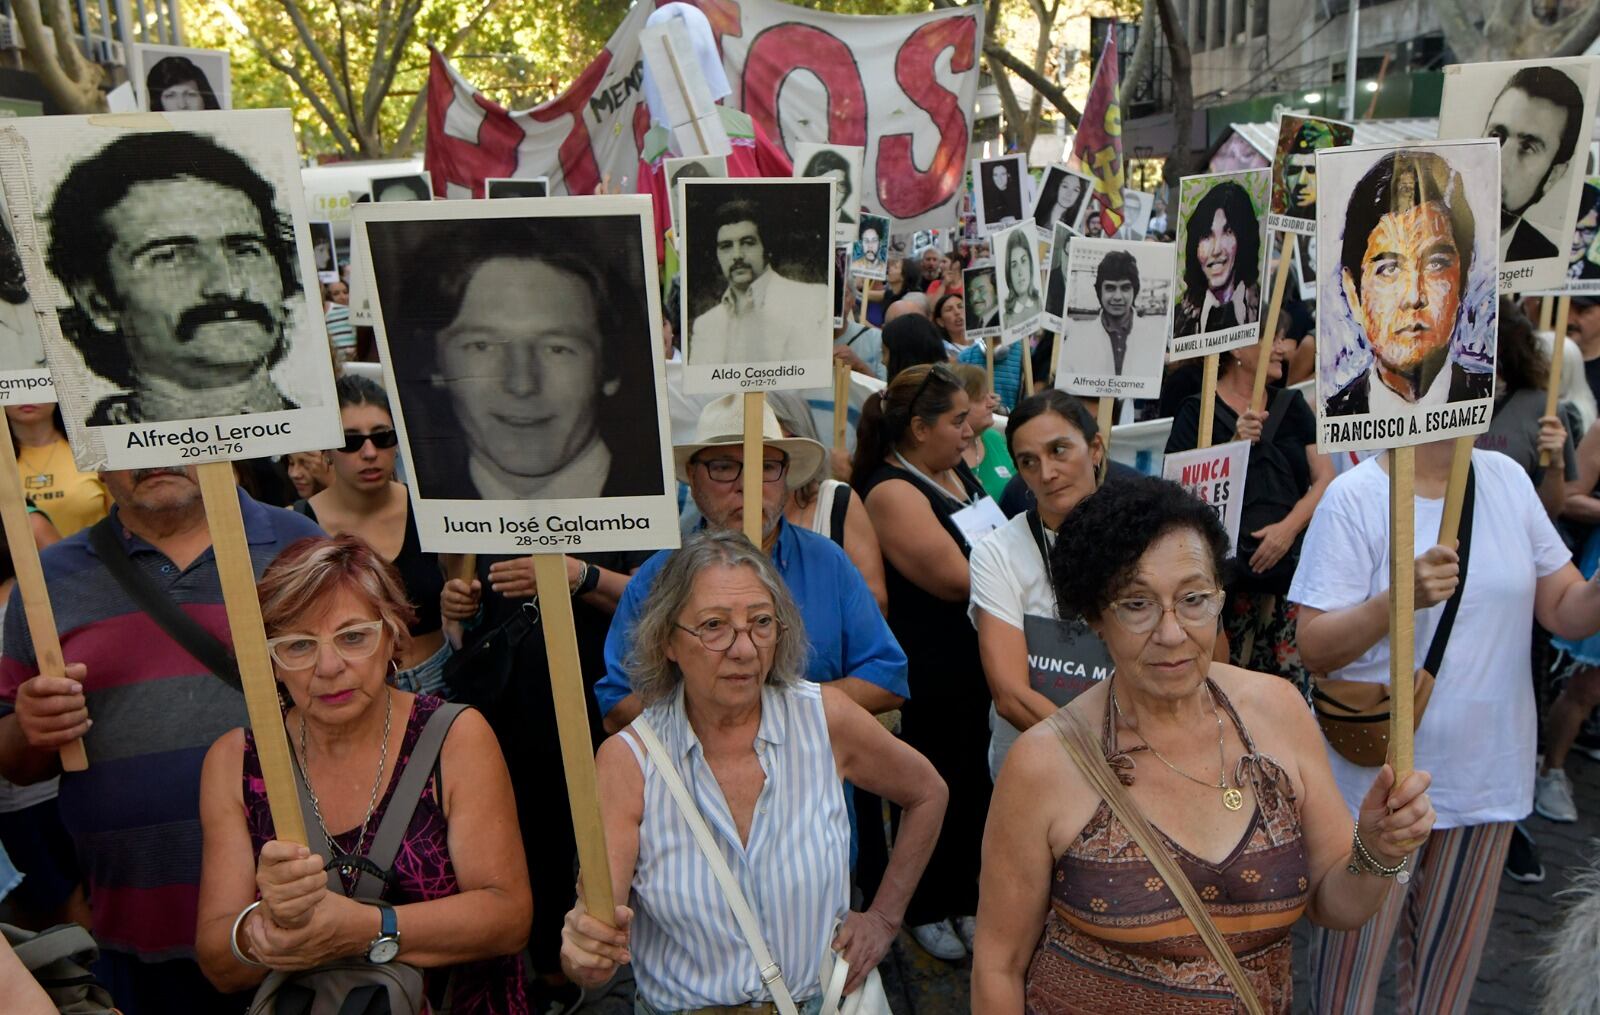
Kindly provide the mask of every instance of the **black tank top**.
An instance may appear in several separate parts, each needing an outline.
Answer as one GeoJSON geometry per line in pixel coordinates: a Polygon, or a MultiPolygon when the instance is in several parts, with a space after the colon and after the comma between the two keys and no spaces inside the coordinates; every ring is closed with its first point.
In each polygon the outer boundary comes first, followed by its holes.
{"type": "MultiPolygon", "coordinates": [[[[417,620],[408,628],[412,636],[426,635],[442,629],[440,601],[445,580],[437,555],[421,551],[420,538],[408,499],[404,536],[401,549],[391,562],[398,571],[408,598],[416,612],[417,620]]],[[[314,521],[318,519],[308,500],[295,501],[293,509],[314,521]]]]}

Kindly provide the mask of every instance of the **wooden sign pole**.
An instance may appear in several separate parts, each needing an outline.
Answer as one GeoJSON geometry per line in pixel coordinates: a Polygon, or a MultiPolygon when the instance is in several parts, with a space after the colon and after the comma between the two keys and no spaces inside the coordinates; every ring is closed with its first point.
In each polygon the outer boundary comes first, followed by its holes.
{"type": "Polygon", "coordinates": [[[1034,393],[1035,384],[1032,357],[1032,338],[1024,338],[1017,344],[1023,356],[1022,365],[1022,386],[1017,399],[1019,403],[1034,393]]]}
{"type": "MultiPolygon", "coordinates": [[[[567,591],[567,564],[563,554],[536,554],[532,557],[538,589],[553,591],[540,596],[538,608],[545,641],[563,765],[580,862],[583,899],[588,913],[610,926],[614,923],[614,896],[604,829],[598,802],[597,777],[571,601],[567,591]]],[[[746,395],[747,401],[762,395],[746,395]]],[[[753,473],[760,476],[759,465],[753,473]]]]}
{"type": "Polygon", "coordinates": [[[1541,296],[1540,300],[1539,331],[1550,331],[1552,325],[1554,304],[1549,296],[1541,296]]]}
{"type": "Polygon", "coordinates": [[[1437,541],[1438,545],[1450,546],[1457,541],[1462,511],[1466,483],[1475,441],[1475,436],[1464,436],[1455,439],[1452,462],[1437,541]]]}
{"type": "Polygon", "coordinates": [[[307,845],[308,841],[293,773],[290,750],[267,646],[253,569],[240,510],[233,465],[225,460],[196,466],[226,609],[235,656],[242,681],[251,729],[257,748],[277,840],[307,845]]]}
{"type": "Polygon", "coordinates": [[[1197,449],[1211,448],[1213,435],[1216,393],[1219,368],[1219,354],[1212,354],[1204,357],[1197,449]]]}
{"type": "Polygon", "coordinates": [[[1265,406],[1265,391],[1273,346],[1277,329],[1277,322],[1283,299],[1288,278],[1294,239],[1292,235],[1285,233],[1278,233],[1281,251],[1273,276],[1273,288],[1268,313],[1263,320],[1263,328],[1259,344],[1259,355],[1250,404],[1252,410],[1259,411],[1265,406]]]}
{"type": "Polygon", "coordinates": [[[989,389],[993,392],[995,384],[995,368],[994,364],[997,339],[991,337],[985,339],[985,364],[989,389]]]}
{"type": "Polygon", "coordinates": [[[764,449],[762,429],[765,405],[765,392],[747,392],[744,396],[744,465],[742,476],[744,534],[759,549],[763,539],[763,515],[762,482],[764,449]]]}
{"type": "Polygon", "coordinates": [[[1058,370],[1065,331],[1064,327],[1055,333],[1053,338],[1049,371],[1049,378],[1051,383],[1058,387],[1060,386],[1056,379],[1058,375],[1058,370]]]}
{"type": "Polygon", "coordinates": [[[1414,447],[1402,447],[1392,450],[1390,460],[1390,566],[1389,639],[1391,658],[1391,724],[1389,758],[1398,782],[1413,770],[1414,701],[1414,447]]]}
{"type": "MultiPolygon", "coordinates": [[[[1569,316],[1571,296],[1563,294],[1557,298],[1555,314],[1554,329],[1544,415],[1551,416],[1557,413],[1564,355],[1565,335],[1569,316]]],[[[1541,451],[1539,460],[1540,468],[1549,467],[1551,460],[1549,452],[1541,451]]]]}
{"type": "MultiPolygon", "coordinates": [[[[0,517],[9,546],[20,596],[34,650],[38,671],[41,676],[64,677],[65,662],[43,574],[38,550],[27,515],[25,494],[12,441],[0,434],[0,445],[4,445],[4,453],[0,457],[0,517]]],[[[62,746],[58,752],[63,772],[85,771],[88,766],[83,740],[76,740],[62,746]]]]}
{"type": "Polygon", "coordinates": [[[1102,395],[1098,400],[1096,413],[1097,429],[1102,441],[1103,456],[1096,484],[1103,484],[1109,471],[1111,438],[1116,398],[1102,395]]]}
{"type": "Polygon", "coordinates": [[[846,446],[846,435],[848,419],[850,371],[850,365],[840,360],[834,360],[833,449],[844,450],[846,446]]]}

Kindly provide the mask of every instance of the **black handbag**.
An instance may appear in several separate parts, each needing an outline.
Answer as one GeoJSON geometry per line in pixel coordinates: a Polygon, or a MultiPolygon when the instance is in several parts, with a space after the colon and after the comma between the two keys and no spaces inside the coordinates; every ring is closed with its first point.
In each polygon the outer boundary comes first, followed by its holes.
{"type": "Polygon", "coordinates": [[[540,621],[537,596],[519,605],[509,618],[467,643],[447,660],[443,671],[446,684],[451,690],[450,699],[489,713],[502,701],[510,682],[517,650],[522,641],[538,628],[540,621]]]}

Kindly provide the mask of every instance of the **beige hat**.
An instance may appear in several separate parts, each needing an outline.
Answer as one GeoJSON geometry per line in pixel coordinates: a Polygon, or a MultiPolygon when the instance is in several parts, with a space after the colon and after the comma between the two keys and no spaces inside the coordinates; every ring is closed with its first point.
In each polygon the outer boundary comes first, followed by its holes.
{"type": "MultiPolygon", "coordinates": [[[[743,443],[743,395],[735,393],[722,396],[707,405],[702,411],[697,424],[694,442],[673,447],[676,475],[681,482],[689,483],[688,462],[701,450],[716,447],[741,447],[743,443]]],[[[788,467],[785,478],[788,489],[794,489],[804,484],[820,467],[827,453],[821,444],[808,438],[785,438],[771,406],[763,404],[762,441],[765,446],[777,447],[788,456],[788,467]]]]}

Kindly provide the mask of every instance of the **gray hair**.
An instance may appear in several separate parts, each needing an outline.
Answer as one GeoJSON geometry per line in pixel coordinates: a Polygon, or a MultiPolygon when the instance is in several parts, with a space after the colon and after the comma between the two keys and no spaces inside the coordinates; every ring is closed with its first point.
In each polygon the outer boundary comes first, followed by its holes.
{"type": "Polygon", "coordinates": [[[646,708],[669,697],[683,679],[682,671],[665,653],[670,640],[677,631],[678,616],[692,595],[698,577],[711,566],[751,567],[773,600],[773,614],[781,628],[765,683],[783,689],[801,679],[810,649],[798,607],[766,554],[754,547],[741,532],[702,530],[687,537],[681,548],[673,552],[656,577],[643,612],[634,628],[626,667],[633,690],[646,708]]]}
{"type": "Polygon", "coordinates": [[[1556,894],[1565,899],[1557,926],[1545,940],[1545,950],[1535,960],[1540,989],[1539,1011],[1548,1015],[1600,1012],[1600,979],[1595,976],[1593,962],[1596,948],[1600,948],[1600,872],[1592,846],[1588,863],[1572,876],[1572,886],[1556,894]]]}
{"type": "MultiPolygon", "coordinates": [[[[791,436],[811,439],[819,444],[823,443],[810,405],[803,395],[795,391],[775,391],[767,393],[766,400],[783,430],[791,436]]],[[[826,455],[820,459],[816,471],[798,486],[810,492],[801,500],[807,502],[816,497],[816,488],[824,478],[828,478],[830,465],[826,455]]]]}

